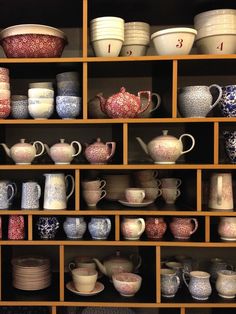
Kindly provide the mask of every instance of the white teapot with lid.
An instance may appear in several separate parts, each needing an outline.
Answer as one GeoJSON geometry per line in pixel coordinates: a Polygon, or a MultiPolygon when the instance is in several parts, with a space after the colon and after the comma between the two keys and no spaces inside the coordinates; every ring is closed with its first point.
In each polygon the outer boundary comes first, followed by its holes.
{"type": "Polygon", "coordinates": [[[193,136],[189,134],[182,134],[179,138],[179,139],[173,136],[169,135],[168,134],[168,130],[163,130],[163,135],[157,137],[153,139],[147,144],[146,145],[140,137],[135,137],[147,155],[151,155],[150,156],[153,160],[155,164],[174,164],[179,157],[183,154],[190,152],[193,148],[195,144],[195,140],[193,136]],[[182,140],[183,137],[187,137],[191,138],[192,142],[192,144],[190,148],[184,151],[183,149],[183,145],[182,140]]]}

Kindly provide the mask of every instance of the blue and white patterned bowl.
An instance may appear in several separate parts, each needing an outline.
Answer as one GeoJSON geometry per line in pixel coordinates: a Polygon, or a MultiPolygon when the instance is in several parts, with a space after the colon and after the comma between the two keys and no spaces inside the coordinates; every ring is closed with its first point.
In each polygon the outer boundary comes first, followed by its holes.
{"type": "Polygon", "coordinates": [[[236,85],[228,85],[222,87],[222,96],[220,102],[219,101],[221,111],[223,116],[228,117],[235,117],[236,115],[236,85]]]}
{"type": "Polygon", "coordinates": [[[82,101],[81,97],[71,96],[57,96],[56,99],[56,111],[60,118],[65,119],[73,119],[79,116],[79,115],[81,111],[81,105],[82,101]]]}

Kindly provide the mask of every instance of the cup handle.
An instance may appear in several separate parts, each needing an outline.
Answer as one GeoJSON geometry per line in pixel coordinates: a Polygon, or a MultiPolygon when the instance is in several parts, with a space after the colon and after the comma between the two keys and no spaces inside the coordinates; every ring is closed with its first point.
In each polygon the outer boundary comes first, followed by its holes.
{"type": "Polygon", "coordinates": [[[138,231],[138,236],[142,235],[143,231],[144,233],[145,227],[145,222],[143,218],[138,218],[138,222],[140,222],[141,228],[139,232],[138,231]]]}
{"type": "Polygon", "coordinates": [[[140,193],[143,199],[146,197],[144,196],[146,196],[144,191],[140,191],[140,193]]]}
{"type": "Polygon", "coordinates": [[[187,277],[186,279],[187,275],[189,280],[189,276],[190,276],[188,272],[182,272],[182,277],[184,282],[187,287],[189,287],[189,283],[187,281],[187,277]]]}
{"type": "Polygon", "coordinates": [[[178,188],[176,191],[176,198],[178,198],[181,194],[181,192],[178,188]]]}
{"type": "Polygon", "coordinates": [[[71,191],[70,192],[66,197],[67,200],[70,198],[74,191],[75,186],[75,182],[73,176],[71,175],[66,175],[65,180],[68,187],[68,178],[70,178],[72,183],[71,191]]]}
{"type": "Polygon", "coordinates": [[[114,155],[116,147],[116,143],[114,142],[106,142],[106,146],[109,150],[109,146],[111,146],[111,152],[106,158],[107,161],[111,159],[110,158],[114,155]]]}
{"type": "Polygon", "coordinates": [[[176,274],[174,277],[177,283],[178,287],[180,286],[180,279],[176,274]]]}
{"type": "Polygon", "coordinates": [[[222,96],[222,89],[219,85],[215,84],[213,84],[209,86],[209,91],[213,88],[214,88],[218,89],[219,93],[218,97],[215,102],[211,105],[210,110],[214,108],[218,103],[220,100],[222,96]]]}
{"type": "Polygon", "coordinates": [[[15,193],[14,186],[13,188],[12,184],[8,184],[7,187],[7,189],[11,190],[10,191],[9,195],[10,193],[10,195],[7,200],[8,202],[14,197],[15,193]]]}
{"type": "Polygon", "coordinates": [[[38,195],[38,199],[40,199],[41,195],[41,188],[39,184],[37,184],[36,187],[37,187],[38,195]]]}
{"type": "Polygon", "coordinates": [[[222,176],[218,176],[217,179],[217,203],[218,205],[222,205],[222,198],[223,182],[223,178],[222,176]]]}
{"type": "Polygon", "coordinates": [[[9,183],[13,186],[14,190],[14,197],[17,193],[17,186],[15,182],[14,182],[9,183]]]}
{"type": "Polygon", "coordinates": [[[71,272],[76,266],[74,262],[70,262],[72,263],[69,263],[68,267],[71,272]]]}
{"type": "Polygon", "coordinates": [[[100,185],[101,183],[100,188],[101,189],[103,189],[106,185],[106,181],[104,180],[100,180],[100,185]]]}
{"type": "Polygon", "coordinates": [[[100,199],[99,200],[99,201],[106,196],[107,193],[106,190],[102,190],[101,193],[102,191],[100,199]]]}
{"type": "Polygon", "coordinates": [[[191,218],[191,222],[192,220],[195,226],[194,225],[194,229],[190,232],[191,235],[195,233],[198,228],[198,222],[196,218],[191,218]]]}
{"type": "Polygon", "coordinates": [[[176,180],[176,185],[177,189],[182,183],[182,180],[178,178],[176,180]]]}
{"type": "Polygon", "coordinates": [[[37,157],[43,154],[43,153],[45,149],[45,147],[43,143],[39,141],[35,141],[33,144],[33,147],[34,145],[36,152],[37,150],[37,145],[38,143],[41,147],[41,151],[38,153],[36,153],[35,157],[37,157]]]}
{"type": "Polygon", "coordinates": [[[156,179],[158,175],[158,171],[156,170],[154,170],[153,175],[154,178],[156,179]]]}
{"type": "Polygon", "coordinates": [[[76,153],[71,156],[74,157],[80,154],[82,150],[82,148],[81,144],[77,141],[72,141],[70,145],[73,147],[75,146],[73,145],[77,146],[77,152],[76,153]]]}
{"type": "Polygon", "coordinates": [[[161,185],[161,181],[158,179],[156,179],[157,185],[157,187],[160,187],[161,185]]]}
{"type": "Polygon", "coordinates": [[[158,109],[161,103],[161,99],[160,95],[156,93],[152,93],[152,98],[154,95],[154,99],[155,97],[157,101],[156,100],[156,104],[155,106],[151,111],[150,109],[150,113],[158,109]]]}
{"type": "Polygon", "coordinates": [[[158,191],[157,198],[161,196],[162,194],[162,190],[158,188],[157,191],[158,191]]]}
{"type": "Polygon", "coordinates": [[[136,253],[132,254],[129,256],[132,262],[133,262],[134,268],[134,273],[137,273],[142,263],[142,259],[140,255],[138,254],[134,254],[136,253]]]}
{"type": "Polygon", "coordinates": [[[182,138],[185,137],[190,137],[192,141],[192,144],[190,148],[186,150],[181,152],[181,155],[189,152],[194,148],[195,144],[195,140],[193,136],[189,134],[182,134],[179,139],[182,143],[182,138]]]}

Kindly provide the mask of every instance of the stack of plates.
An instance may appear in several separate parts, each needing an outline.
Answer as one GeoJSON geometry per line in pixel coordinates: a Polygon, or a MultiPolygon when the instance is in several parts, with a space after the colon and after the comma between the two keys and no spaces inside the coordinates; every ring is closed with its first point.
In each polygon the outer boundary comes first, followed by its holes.
{"type": "Polygon", "coordinates": [[[51,280],[50,263],[49,259],[42,257],[20,257],[16,258],[12,258],[11,262],[13,269],[13,286],[18,289],[31,291],[43,289],[47,287],[51,284],[51,280]]]}

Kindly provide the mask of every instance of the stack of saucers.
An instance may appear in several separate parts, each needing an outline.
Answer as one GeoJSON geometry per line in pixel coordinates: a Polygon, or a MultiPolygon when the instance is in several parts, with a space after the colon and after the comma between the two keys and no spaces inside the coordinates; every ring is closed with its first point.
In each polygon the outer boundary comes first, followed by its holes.
{"type": "Polygon", "coordinates": [[[122,18],[111,16],[102,17],[96,18],[90,21],[90,31],[91,41],[96,57],[116,57],[119,55],[122,45],[124,41],[124,21],[122,18]]]}
{"type": "Polygon", "coordinates": [[[9,116],[11,111],[10,102],[10,93],[9,74],[9,70],[6,68],[0,67],[0,119],[4,119],[8,117],[9,116]]]}
{"type": "Polygon", "coordinates": [[[59,116],[63,119],[71,119],[75,118],[80,114],[81,108],[81,97],[79,97],[80,93],[80,90],[79,77],[77,72],[72,71],[70,72],[66,72],[60,73],[56,75],[57,85],[56,109],[56,110],[59,116]]]}
{"type": "Polygon", "coordinates": [[[50,263],[49,259],[42,257],[20,257],[16,258],[12,258],[11,262],[13,270],[13,286],[18,289],[23,290],[34,291],[44,289],[51,285],[51,280],[50,263]]]}
{"type": "Polygon", "coordinates": [[[124,40],[120,55],[123,56],[142,56],[146,55],[147,49],[149,45],[150,41],[150,26],[148,23],[140,22],[128,22],[130,23],[125,23],[124,40]]]}

